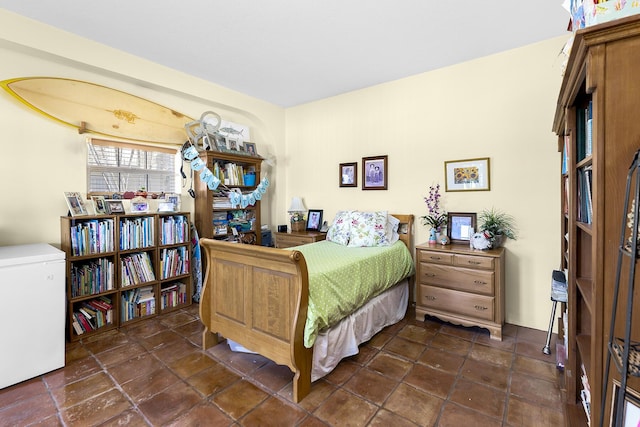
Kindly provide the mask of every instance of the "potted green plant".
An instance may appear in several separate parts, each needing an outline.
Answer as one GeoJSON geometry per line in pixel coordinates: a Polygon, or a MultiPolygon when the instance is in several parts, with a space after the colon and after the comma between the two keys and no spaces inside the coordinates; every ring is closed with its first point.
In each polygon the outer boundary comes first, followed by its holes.
{"type": "Polygon", "coordinates": [[[479,231],[486,231],[490,233],[491,237],[492,247],[496,248],[501,246],[505,237],[515,240],[517,240],[517,233],[515,225],[515,218],[509,214],[503,212],[493,207],[490,209],[486,209],[481,212],[479,216],[479,231]]]}

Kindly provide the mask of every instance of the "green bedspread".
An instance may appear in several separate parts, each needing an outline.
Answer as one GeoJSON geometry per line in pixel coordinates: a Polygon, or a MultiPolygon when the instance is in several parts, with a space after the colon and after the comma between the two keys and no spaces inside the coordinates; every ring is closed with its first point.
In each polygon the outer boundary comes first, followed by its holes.
{"type": "Polygon", "coordinates": [[[291,248],[302,252],[306,260],[309,276],[309,303],[304,335],[304,345],[308,348],[312,347],[319,331],[334,325],[343,318],[356,310],[369,300],[408,276],[414,274],[414,265],[410,252],[400,240],[390,247],[346,247],[327,240],[291,248]]]}

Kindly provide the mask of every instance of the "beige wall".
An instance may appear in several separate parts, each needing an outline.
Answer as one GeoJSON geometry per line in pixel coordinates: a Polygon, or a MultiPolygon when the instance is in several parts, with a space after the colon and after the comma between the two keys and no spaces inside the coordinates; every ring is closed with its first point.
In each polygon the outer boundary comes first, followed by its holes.
{"type": "MultiPolygon", "coordinates": [[[[247,125],[261,155],[278,157],[284,151],[284,110],[276,106],[104,46],[40,24],[0,9],[0,80],[31,76],[65,77],[93,82],[134,94],[198,119],[203,111],[214,110],[226,120],[247,125]]],[[[0,179],[4,203],[0,213],[0,245],[8,245],[41,242],[60,244],[59,215],[66,215],[67,209],[63,196],[64,191],[86,192],[86,135],[79,135],[74,128],[61,125],[35,113],[18,102],[3,90],[0,90],[0,144],[2,148],[0,160],[0,179]]],[[[264,219],[270,223],[278,184],[285,181],[284,168],[278,171],[267,168],[272,185],[263,205],[264,219]]],[[[188,187],[182,191],[183,210],[193,211],[193,201],[187,194],[188,187]]]]}
{"type": "MultiPolygon", "coordinates": [[[[412,213],[418,217],[427,213],[423,198],[433,183],[444,184],[444,161],[489,156],[491,167],[491,192],[443,192],[443,203],[446,210],[453,212],[479,212],[485,208],[495,207],[514,215],[518,224],[520,239],[506,242],[506,319],[510,323],[546,330],[550,311],[550,274],[559,264],[559,156],[551,126],[561,78],[561,59],[557,55],[567,38],[562,37],[454,66],[311,103],[287,110],[287,155],[277,161],[287,167],[287,196],[300,195],[309,209],[324,209],[325,217],[330,221],[339,209],[384,209],[399,213],[412,213]],[[358,188],[338,188],[338,164],[345,162],[360,162],[363,156],[389,155],[388,191],[362,191],[360,175],[358,188]]],[[[418,225],[415,240],[418,244],[427,240],[427,227],[418,225]]]]}
{"type": "MultiPolygon", "coordinates": [[[[287,205],[294,194],[303,197],[308,208],[324,209],[325,219],[330,220],[338,209],[382,209],[419,216],[426,214],[423,199],[432,183],[444,183],[444,161],[480,157],[491,158],[491,192],[444,193],[444,206],[448,211],[475,212],[494,206],[515,215],[521,239],[507,242],[507,322],[546,330],[550,308],[549,293],[550,273],[559,261],[559,156],[556,150],[556,140],[550,129],[561,77],[559,52],[566,38],[561,37],[515,50],[285,110],[256,99],[45,26],[0,10],[0,80],[26,76],[58,76],[90,81],[138,95],[197,118],[204,110],[214,110],[228,120],[249,125],[260,154],[275,158],[275,167],[267,167],[272,186],[263,205],[264,221],[273,227],[287,222],[287,205]],[[389,191],[370,191],[338,187],[338,163],[360,161],[363,156],[389,155],[389,191]]],[[[2,150],[0,176],[5,203],[0,211],[0,245],[45,242],[59,244],[59,216],[66,214],[63,191],[86,191],[84,135],[35,114],[2,91],[0,95],[0,134],[2,150]]],[[[415,242],[426,241],[427,228],[417,225],[415,242]]],[[[190,211],[194,205],[184,191],[183,206],[190,211]]]]}

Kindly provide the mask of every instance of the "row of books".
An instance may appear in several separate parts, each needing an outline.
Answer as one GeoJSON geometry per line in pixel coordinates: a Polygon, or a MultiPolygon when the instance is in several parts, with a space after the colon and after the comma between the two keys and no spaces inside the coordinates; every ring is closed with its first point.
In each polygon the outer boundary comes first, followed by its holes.
{"type": "Polygon", "coordinates": [[[190,270],[189,253],[189,249],[184,246],[173,248],[166,248],[162,250],[160,260],[161,278],[164,279],[181,275],[188,274],[190,270]]]}
{"type": "Polygon", "coordinates": [[[165,216],[160,218],[160,222],[162,230],[161,239],[161,244],[173,244],[186,242],[188,238],[190,225],[185,216],[181,215],[177,215],[175,216],[165,216]]]}
{"type": "Polygon", "coordinates": [[[137,318],[155,314],[155,296],[153,290],[153,286],[145,286],[147,287],[136,288],[122,293],[121,298],[121,320],[124,322],[137,318]]]}
{"type": "Polygon", "coordinates": [[[577,135],[576,145],[576,160],[579,162],[592,154],[593,139],[592,130],[592,101],[589,101],[588,105],[584,108],[580,108],[576,109],[576,126],[577,135]]]}
{"type": "Polygon", "coordinates": [[[128,254],[120,259],[121,267],[121,282],[122,286],[129,286],[149,282],[155,280],[155,276],[152,263],[148,253],[146,252],[128,254]]]}
{"type": "Polygon", "coordinates": [[[120,221],[120,250],[125,250],[149,247],[154,245],[154,217],[147,217],[125,218],[120,221]]]}
{"type": "Polygon", "coordinates": [[[578,205],[577,220],[584,223],[591,224],[592,222],[593,211],[592,200],[592,169],[590,165],[583,168],[578,169],[577,174],[577,196],[578,205]]]}
{"type": "Polygon", "coordinates": [[[232,162],[223,163],[221,162],[215,162],[212,171],[213,175],[217,177],[222,182],[226,185],[234,185],[243,186],[245,185],[244,178],[245,173],[250,171],[246,171],[242,165],[238,165],[232,162]]]}
{"type": "Polygon", "coordinates": [[[161,306],[163,309],[173,307],[186,303],[187,299],[186,284],[179,282],[175,282],[168,285],[163,285],[161,291],[161,306]]]}
{"type": "Polygon", "coordinates": [[[71,289],[72,297],[76,297],[101,293],[114,289],[114,264],[109,258],[100,258],[83,264],[76,263],[72,265],[71,272],[71,289]]]}
{"type": "Polygon", "coordinates": [[[103,296],[82,303],[74,306],[72,326],[77,335],[81,335],[86,332],[98,329],[110,324],[113,322],[113,306],[110,298],[103,296]]]}
{"type": "Polygon", "coordinates": [[[70,227],[71,247],[73,256],[79,256],[100,253],[105,253],[114,251],[114,219],[94,219],[77,223],[70,227]]]}

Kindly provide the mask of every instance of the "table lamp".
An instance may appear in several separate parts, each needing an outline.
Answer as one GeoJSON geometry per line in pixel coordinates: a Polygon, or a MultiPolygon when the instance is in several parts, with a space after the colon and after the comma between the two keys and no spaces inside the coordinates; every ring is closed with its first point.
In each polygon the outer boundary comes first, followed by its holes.
{"type": "Polygon", "coordinates": [[[304,216],[307,210],[301,198],[299,197],[293,197],[288,211],[290,215],[291,225],[291,231],[304,231],[305,227],[305,221],[304,216]]]}

